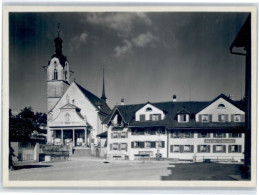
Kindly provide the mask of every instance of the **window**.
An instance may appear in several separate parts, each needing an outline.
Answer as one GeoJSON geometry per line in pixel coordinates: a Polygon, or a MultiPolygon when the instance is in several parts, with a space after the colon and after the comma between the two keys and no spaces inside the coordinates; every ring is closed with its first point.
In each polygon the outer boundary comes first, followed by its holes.
{"type": "Polygon", "coordinates": [[[213,152],[216,153],[225,153],[226,151],[226,145],[213,145],[213,152]]]}
{"type": "Polygon", "coordinates": [[[140,121],[145,121],[145,116],[146,115],[142,114],[140,116],[140,121]]]}
{"type": "Polygon", "coordinates": [[[146,112],[149,112],[153,110],[151,109],[153,108],[149,107],[147,109],[146,107],[146,112]]]}
{"type": "Polygon", "coordinates": [[[242,136],[242,134],[240,133],[229,133],[229,137],[232,138],[241,138],[242,136]]]}
{"type": "Polygon", "coordinates": [[[210,145],[198,145],[198,153],[209,153],[210,151],[210,145]]]}
{"type": "Polygon", "coordinates": [[[54,76],[53,80],[58,80],[58,73],[56,67],[54,70],[54,76]]]}
{"type": "Polygon", "coordinates": [[[182,138],[183,136],[181,135],[183,134],[178,131],[176,131],[171,134],[171,138],[182,138]]]}
{"type": "Polygon", "coordinates": [[[225,138],[226,136],[226,134],[224,133],[214,133],[213,136],[215,138],[225,138]]]}
{"type": "Polygon", "coordinates": [[[164,148],[164,141],[157,141],[156,143],[156,147],[159,148],[164,148]]]}
{"type": "Polygon", "coordinates": [[[175,153],[179,153],[180,151],[180,146],[178,145],[171,145],[171,152],[175,153]]]}
{"type": "Polygon", "coordinates": [[[223,104],[219,104],[218,107],[218,109],[224,109],[225,107],[225,105],[223,104]]]}
{"type": "Polygon", "coordinates": [[[184,132],[183,136],[184,134],[184,138],[193,138],[193,133],[189,132],[184,132]]]}
{"type": "Polygon", "coordinates": [[[112,133],[111,136],[113,138],[119,138],[119,133],[112,133]]]}
{"type": "Polygon", "coordinates": [[[150,148],[151,146],[151,142],[145,142],[145,148],[150,148]]]}
{"type": "Polygon", "coordinates": [[[161,114],[152,114],[152,121],[156,121],[161,120],[161,114]]]}
{"type": "Polygon", "coordinates": [[[120,145],[120,149],[123,150],[127,150],[127,144],[125,143],[121,143],[120,145]]]}
{"type": "Polygon", "coordinates": [[[201,122],[209,122],[210,120],[209,119],[209,115],[207,114],[203,114],[205,115],[201,115],[201,122]]]}
{"type": "Polygon", "coordinates": [[[209,138],[210,137],[210,133],[205,133],[203,132],[198,134],[198,138],[209,138]]]}
{"type": "Polygon", "coordinates": [[[120,138],[127,138],[127,132],[122,132],[120,138]]]}
{"type": "Polygon", "coordinates": [[[221,122],[226,122],[227,120],[227,115],[223,114],[219,114],[218,117],[218,121],[221,122]]]}
{"type": "Polygon", "coordinates": [[[229,145],[229,149],[228,152],[231,153],[241,153],[242,151],[242,146],[240,145],[229,145]]]}
{"type": "Polygon", "coordinates": [[[116,143],[113,143],[112,146],[112,150],[118,150],[119,147],[117,146],[120,144],[116,143]]]}
{"type": "Polygon", "coordinates": [[[183,152],[189,153],[187,152],[193,152],[192,148],[194,147],[190,145],[184,145],[183,150],[183,152]]]}
{"type": "Polygon", "coordinates": [[[239,114],[235,114],[234,117],[234,122],[241,122],[241,115],[239,114]]]}
{"type": "Polygon", "coordinates": [[[178,122],[188,122],[188,115],[186,114],[182,114],[178,115],[178,122]]]}

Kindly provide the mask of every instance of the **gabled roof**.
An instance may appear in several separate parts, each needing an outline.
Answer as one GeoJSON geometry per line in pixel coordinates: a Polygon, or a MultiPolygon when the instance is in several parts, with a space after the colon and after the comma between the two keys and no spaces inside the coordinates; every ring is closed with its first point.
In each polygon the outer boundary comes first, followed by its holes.
{"type": "Polygon", "coordinates": [[[111,110],[105,101],[102,100],[84,88],[80,85],[78,83],[74,82],[85,96],[92,104],[93,106],[94,104],[95,108],[102,112],[106,114],[106,115],[110,113],[111,110]]]}
{"type": "Polygon", "coordinates": [[[220,98],[223,98],[239,108],[237,101],[232,100],[223,94],[222,94],[217,97],[211,101],[200,101],[178,102],[167,102],[149,103],[165,112],[165,116],[164,120],[156,121],[146,120],[148,121],[135,121],[135,113],[140,109],[148,103],[143,104],[123,105],[119,105],[115,106],[108,116],[107,116],[103,122],[103,124],[108,124],[112,118],[115,112],[118,111],[125,122],[129,127],[137,127],[160,126],[164,126],[168,128],[202,128],[206,127],[211,128],[227,128],[231,126],[235,127],[239,127],[244,125],[244,123],[200,123],[195,121],[195,115],[200,112],[200,111],[220,98]],[[179,123],[176,116],[180,113],[186,113],[190,114],[190,122],[186,123],[179,123]]]}

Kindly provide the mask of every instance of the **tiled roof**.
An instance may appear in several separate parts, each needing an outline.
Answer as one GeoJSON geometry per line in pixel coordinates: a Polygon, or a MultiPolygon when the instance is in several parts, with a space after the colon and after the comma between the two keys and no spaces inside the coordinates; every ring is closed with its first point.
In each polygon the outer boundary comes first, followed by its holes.
{"type": "Polygon", "coordinates": [[[109,114],[111,110],[105,101],[102,100],[87,90],[77,83],[75,81],[75,83],[79,88],[82,92],[89,100],[95,107],[95,108],[99,110],[105,114],[109,114]],[[98,107],[101,106],[101,108],[98,107]]]}
{"type": "Polygon", "coordinates": [[[238,103],[230,99],[222,94],[217,97],[211,101],[200,101],[178,102],[166,102],[150,103],[154,106],[164,111],[165,115],[164,120],[156,121],[135,121],[135,113],[140,109],[148,103],[143,104],[125,105],[119,105],[115,106],[108,116],[107,116],[103,122],[104,124],[108,124],[114,114],[114,113],[118,111],[123,119],[129,127],[161,126],[165,126],[168,128],[222,128],[239,127],[244,126],[244,123],[234,123],[230,122],[226,123],[213,122],[207,123],[203,123],[195,122],[195,115],[203,109],[221,97],[238,107],[238,103]],[[177,114],[182,113],[182,112],[190,114],[190,122],[184,123],[179,123],[176,118],[177,114]]]}

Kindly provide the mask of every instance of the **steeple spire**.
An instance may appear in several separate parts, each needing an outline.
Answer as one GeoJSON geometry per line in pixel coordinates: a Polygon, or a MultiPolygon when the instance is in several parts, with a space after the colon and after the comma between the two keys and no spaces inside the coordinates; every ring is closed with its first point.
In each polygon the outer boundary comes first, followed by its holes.
{"type": "Polygon", "coordinates": [[[55,49],[56,47],[55,52],[56,54],[61,55],[62,53],[62,45],[63,41],[62,40],[59,36],[60,32],[60,23],[58,23],[58,28],[57,33],[58,31],[58,36],[59,37],[55,38],[54,43],[55,41],[55,49]]]}
{"type": "Polygon", "coordinates": [[[104,74],[104,65],[103,67],[103,87],[101,99],[106,102],[106,98],[107,99],[105,95],[105,87],[104,74]]]}

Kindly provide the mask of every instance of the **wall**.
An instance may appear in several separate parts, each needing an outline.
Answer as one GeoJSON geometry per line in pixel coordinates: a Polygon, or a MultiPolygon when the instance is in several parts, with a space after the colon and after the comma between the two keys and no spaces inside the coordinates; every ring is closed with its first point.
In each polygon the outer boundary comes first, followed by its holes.
{"type": "Polygon", "coordinates": [[[230,103],[224,99],[222,98],[220,98],[213,103],[208,106],[198,113],[197,113],[195,117],[196,121],[199,121],[199,115],[206,114],[211,114],[212,116],[212,122],[218,122],[218,115],[221,114],[227,114],[228,116],[228,121],[232,120],[231,119],[231,114],[239,114],[244,115],[245,113],[241,110],[230,103]],[[225,108],[218,108],[219,103],[220,104],[224,104],[225,106],[225,108]]]}
{"type": "Polygon", "coordinates": [[[168,143],[169,158],[177,158],[187,160],[193,160],[195,156],[198,159],[202,160],[203,156],[205,158],[209,158],[216,159],[216,157],[229,159],[233,157],[237,157],[235,158],[239,160],[244,157],[243,156],[244,148],[244,133],[242,133],[242,137],[240,138],[231,138],[229,137],[229,133],[226,134],[226,138],[215,138],[213,137],[213,133],[210,133],[210,138],[198,138],[198,134],[196,131],[193,138],[171,138],[171,134],[169,134],[169,145],[168,143]],[[193,145],[194,149],[193,153],[171,153],[170,149],[170,145],[193,145]],[[218,139],[222,140],[227,139],[234,139],[236,143],[205,143],[204,139],[218,139]],[[242,152],[240,153],[228,153],[228,145],[242,145],[242,152]],[[226,153],[213,153],[213,145],[226,145],[226,153]],[[198,145],[210,145],[210,153],[198,153],[198,145]]]}
{"type": "Polygon", "coordinates": [[[150,104],[145,105],[144,107],[137,111],[135,115],[136,121],[139,121],[140,119],[140,115],[145,115],[145,119],[148,120],[150,120],[150,114],[161,114],[161,119],[163,120],[165,115],[164,115],[163,111],[157,108],[150,104]],[[147,109],[148,107],[152,108],[152,111],[146,111],[146,107],[147,109]]]}

